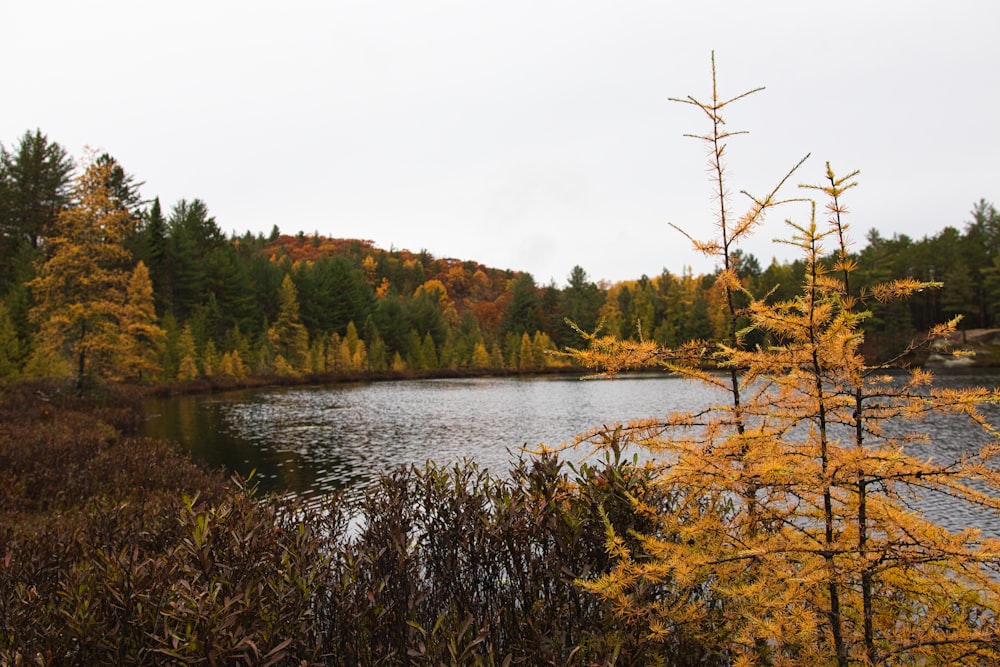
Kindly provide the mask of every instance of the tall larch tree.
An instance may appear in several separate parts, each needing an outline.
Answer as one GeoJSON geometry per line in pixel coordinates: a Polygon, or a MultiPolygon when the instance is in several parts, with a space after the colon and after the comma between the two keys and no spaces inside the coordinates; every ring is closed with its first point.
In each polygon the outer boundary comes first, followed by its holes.
{"type": "Polygon", "coordinates": [[[100,375],[111,369],[110,364],[121,348],[123,338],[121,324],[125,312],[126,294],[130,273],[128,268],[129,254],[124,245],[124,239],[136,229],[137,217],[119,202],[110,188],[111,164],[91,162],[77,179],[75,193],[76,204],[59,213],[45,245],[46,257],[38,266],[36,278],[29,283],[35,303],[29,315],[38,328],[35,368],[53,368],[53,363],[66,357],[71,362],[78,390],[82,389],[86,377],[91,374],[100,375]]]}
{"type": "MultiPolygon", "coordinates": [[[[890,375],[890,366],[867,366],[860,350],[868,305],[906,298],[941,285],[907,278],[883,282],[866,289],[853,287],[857,264],[847,255],[842,194],[852,186],[854,174],[839,178],[827,167],[828,186],[804,186],[828,195],[831,218],[826,228],[816,223],[814,202],[807,222],[792,222],[789,243],[801,251],[806,274],[797,294],[789,299],[750,298],[725,268],[720,275],[732,297],[749,298],[746,308],[730,310],[734,320],[728,340],[687,349],[590,337],[594,345],[578,358],[612,369],[656,362],[718,390],[719,403],[697,414],[681,413],[598,429],[579,440],[619,448],[632,444],[646,448],[668,506],[649,506],[641,496],[630,499],[637,510],[655,522],[654,530],[624,534],[607,523],[607,546],[614,565],[609,573],[583,583],[612,606],[618,619],[653,642],[723,656],[726,665],[985,665],[1000,661],[1000,636],[994,623],[1000,610],[1000,542],[972,529],[953,533],[924,519],[911,504],[928,493],[989,513],[1000,511],[997,434],[978,407],[1000,401],[995,390],[935,390],[926,371],[890,375]],[[927,441],[915,421],[937,412],[960,416],[984,427],[982,440],[958,460],[936,461],[913,455],[912,445],[927,441]],[[742,344],[752,330],[764,332],[759,347],[742,344]],[[822,244],[832,242],[838,249],[830,260],[822,244]],[[724,374],[706,371],[706,361],[723,368],[724,374]],[[747,324],[737,329],[736,316],[747,324]]],[[[700,249],[731,255],[734,248],[727,241],[750,232],[740,222],[735,236],[719,225],[719,240],[695,243],[700,249]]],[[[720,205],[728,188],[720,170],[716,174],[720,205]]],[[[955,322],[931,330],[931,337],[945,337],[955,322]]],[[[698,105],[714,123],[718,105],[698,105]]],[[[752,199],[751,212],[769,200],[752,199]]]]}
{"type": "Polygon", "coordinates": [[[307,329],[300,320],[298,297],[296,287],[289,274],[286,274],[282,281],[279,294],[280,298],[280,308],[278,316],[274,323],[267,332],[267,338],[275,354],[276,361],[279,356],[294,370],[299,371],[306,369],[308,360],[309,348],[309,337],[307,329]]]}
{"type": "Polygon", "coordinates": [[[160,374],[163,370],[158,361],[162,354],[166,336],[165,330],[157,324],[153,293],[153,287],[148,270],[141,260],[131,274],[126,291],[126,299],[121,321],[123,341],[118,360],[122,376],[128,379],[150,380],[160,374]]]}

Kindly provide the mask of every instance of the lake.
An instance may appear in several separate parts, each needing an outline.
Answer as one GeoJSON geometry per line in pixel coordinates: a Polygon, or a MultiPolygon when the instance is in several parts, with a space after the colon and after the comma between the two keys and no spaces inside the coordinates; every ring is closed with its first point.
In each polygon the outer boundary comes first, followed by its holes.
{"type": "MultiPolygon", "coordinates": [[[[524,447],[556,446],[594,427],[700,408],[727,400],[727,395],[690,380],[658,374],[625,375],[614,380],[581,380],[578,376],[497,377],[395,381],[239,391],[215,395],[184,396],[148,402],[146,434],[178,441],[200,461],[246,475],[252,471],[264,491],[287,491],[309,498],[340,488],[360,488],[383,472],[432,460],[442,465],[468,458],[497,475],[504,475],[524,447]]],[[[931,435],[934,447],[914,452],[948,461],[985,443],[985,435],[956,416],[931,415],[919,427],[931,435]]],[[[975,524],[1000,537],[999,517],[937,498],[924,500],[924,511],[952,529],[975,524]]],[[[941,373],[935,382],[943,386],[996,386],[1000,375],[969,373],[941,373]]],[[[985,411],[993,424],[1000,424],[1000,409],[989,405],[985,411]]],[[[586,452],[579,451],[569,456],[580,459],[586,452]]]]}

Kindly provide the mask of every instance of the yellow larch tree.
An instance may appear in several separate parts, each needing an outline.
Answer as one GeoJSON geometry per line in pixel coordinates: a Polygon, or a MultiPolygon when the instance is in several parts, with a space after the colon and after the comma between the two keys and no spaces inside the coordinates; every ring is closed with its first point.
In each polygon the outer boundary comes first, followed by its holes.
{"type": "Polygon", "coordinates": [[[183,380],[192,380],[198,378],[201,373],[198,366],[198,356],[193,331],[190,323],[186,323],[181,332],[178,342],[178,354],[180,359],[177,374],[177,378],[183,380]]]}
{"type": "Polygon", "coordinates": [[[88,375],[105,375],[113,369],[113,361],[122,347],[130,255],[124,244],[125,238],[135,230],[138,218],[116,198],[111,186],[114,162],[92,161],[77,179],[74,196],[75,204],[60,213],[45,244],[45,259],[38,267],[36,278],[28,284],[35,302],[29,317],[39,328],[31,367],[55,369],[64,368],[63,360],[70,361],[79,391],[88,375]]]}
{"type": "Polygon", "coordinates": [[[476,343],[473,351],[472,358],[470,363],[472,368],[479,369],[489,368],[491,365],[491,361],[489,353],[484,343],[480,341],[476,343]]]}
{"type": "MultiPolygon", "coordinates": [[[[971,529],[954,533],[923,518],[911,505],[922,494],[939,494],[989,513],[1000,511],[999,435],[981,414],[981,405],[1000,402],[996,390],[936,390],[927,371],[891,372],[887,366],[867,366],[861,352],[866,303],[904,298],[937,285],[900,278],[864,292],[853,290],[842,195],[853,186],[856,172],[840,178],[827,166],[828,185],[806,187],[829,197],[830,223],[818,225],[812,201],[806,223],[790,222],[790,243],[800,251],[807,270],[799,295],[783,302],[752,298],[737,280],[732,262],[736,243],[757,227],[765,211],[781,202],[777,195],[788,176],[766,198],[751,198],[747,213],[733,218],[722,160],[727,132],[720,109],[747,94],[721,102],[716,89],[714,56],[712,103],[686,98],[710,119],[712,132],[697,138],[707,142],[718,205],[716,239],[694,242],[695,248],[718,258],[729,331],[723,339],[669,350],[649,342],[589,334],[590,349],[576,351],[578,360],[611,373],[653,362],[717,389],[717,403],[703,411],[638,421],[581,435],[577,442],[619,449],[630,445],[647,449],[669,507],[648,507],[641,497],[631,498],[635,508],[655,521],[655,529],[645,534],[619,534],[609,520],[606,545],[615,565],[608,574],[580,582],[607,602],[622,624],[670,647],[688,646],[733,665],[983,665],[1000,661],[1000,542],[971,529]],[[919,418],[935,413],[959,414],[982,428],[982,447],[955,461],[936,461],[916,456],[911,447],[928,439],[919,429],[919,418]],[[755,329],[767,343],[749,350],[742,341],[755,329]],[[825,260],[824,242],[835,244],[833,262],[825,260]]],[[[930,332],[930,339],[945,337],[953,323],[930,332]]]]}
{"type": "Polygon", "coordinates": [[[279,315],[267,333],[268,340],[275,353],[275,360],[280,356],[283,361],[280,374],[293,374],[304,370],[308,367],[309,339],[307,328],[301,323],[297,290],[290,274],[286,273],[279,290],[279,315]]]}
{"type": "Polygon", "coordinates": [[[151,380],[163,371],[158,361],[161,355],[166,337],[166,331],[157,324],[153,295],[153,288],[149,273],[144,263],[140,261],[130,275],[126,293],[126,299],[121,322],[122,326],[123,342],[117,361],[122,376],[129,379],[151,380]]]}

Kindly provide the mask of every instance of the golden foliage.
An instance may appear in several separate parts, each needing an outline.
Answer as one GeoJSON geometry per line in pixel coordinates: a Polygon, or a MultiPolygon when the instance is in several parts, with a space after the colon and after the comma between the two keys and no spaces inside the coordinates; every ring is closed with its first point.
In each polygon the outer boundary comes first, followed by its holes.
{"type": "Polygon", "coordinates": [[[29,283],[35,302],[29,317],[40,327],[36,347],[28,368],[64,373],[71,362],[79,387],[87,375],[115,376],[122,360],[127,373],[151,371],[156,368],[142,347],[155,344],[159,337],[154,318],[149,318],[151,291],[147,293],[141,277],[128,271],[129,255],[123,241],[135,230],[136,216],[114,198],[111,186],[113,164],[94,161],[89,164],[78,178],[75,187],[75,204],[61,212],[47,241],[45,260],[38,266],[36,278],[29,283]],[[134,283],[130,288],[130,275],[134,283]]]}
{"type": "Polygon", "coordinates": [[[307,329],[301,322],[300,317],[297,290],[290,275],[286,273],[279,290],[279,313],[274,323],[267,332],[268,341],[275,351],[275,371],[281,375],[291,375],[308,370],[309,338],[307,329]],[[281,363],[277,363],[280,357],[281,363]]]}
{"type": "MultiPolygon", "coordinates": [[[[842,194],[855,186],[856,171],[839,178],[827,163],[827,186],[804,186],[829,197],[827,225],[816,224],[814,202],[807,223],[789,222],[791,244],[800,250],[807,270],[799,296],[774,302],[759,298],[738,309],[734,296],[744,294],[730,268],[735,242],[754,230],[765,210],[777,204],[780,185],[732,222],[723,163],[725,140],[738,133],[725,130],[720,113],[729,104],[755,91],[724,101],[718,96],[713,56],[712,103],[685,98],[708,117],[712,132],[695,137],[708,145],[710,169],[719,207],[715,240],[693,242],[696,250],[718,256],[724,265],[719,277],[728,306],[730,336],[724,342],[671,350],[647,341],[629,342],[610,335],[584,334],[588,348],[572,351],[573,358],[606,375],[655,364],[727,391],[728,400],[696,414],[679,414],[590,431],[575,441],[599,448],[644,447],[663,463],[656,484],[675,501],[670,511],[657,514],[653,531],[626,539],[607,526],[607,550],[615,565],[609,573],[580,582],[607,602],[621,621],[643,623],[650,638],[665,641],[680,632],[728,656],[734,665],[995,664],[1000,658],[1000,637],[995,623],[1000,611],[1000,543],[973,530],[952,532],[923,518],[911,506],[920,495],[939,494],[989,513],[1000,511],[1000,475],[997,471],[998,433],[979,410],[985,404],[1000,402],[997,391],[936,389],[929,371],[889,372],[888,366],[867,367],[860,351],[866,301],[902,299],[936,284],[904,279],[881,284],[868,293],[853,293],[842,194]],[[928,439],[918,428],[920,419],[931,413],[949,413],[982,427],[985,446],[954,461],[937,461],[914,457],[912,447],[928,439]],[[748,350],[742,341],[753,330],[767,342],[748,350]],[[823,242],[836,244],[835,262],[825,264],[823,242]]],[[[955,322],[931,332],[931,337],[944,337],[955,322]]]]}

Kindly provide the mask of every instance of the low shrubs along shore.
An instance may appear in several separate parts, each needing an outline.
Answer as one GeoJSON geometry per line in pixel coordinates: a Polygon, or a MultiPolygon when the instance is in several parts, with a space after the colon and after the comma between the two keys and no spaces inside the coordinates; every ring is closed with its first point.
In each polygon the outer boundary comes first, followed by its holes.
{"type": "Polygon", "coordinates": [[[399,470],[385,475],[353,502],[336,496],[309,506],[290,498],[258,497],[246,483],[194,465],[177,446],[139,436],[142,412],[136,394],[110,385],[78,398],[54,385],[24,384],[4,389],[0,408],[0,664],[120,665],[181,664],[397,665],[502,664],[726,664],[724,655],[686,640],[681,630],[654,642],[627,618],[616,618],[577,582],[608,571],[606,520],[622,535],[650,529],[649,518],[633,511],[633,497],[665,510],[669,499],[657,496],[653,471],[614,459],[573,471],[549,457],[518,463],[508,476],[493,477],[472,464],[399,470]]]}

